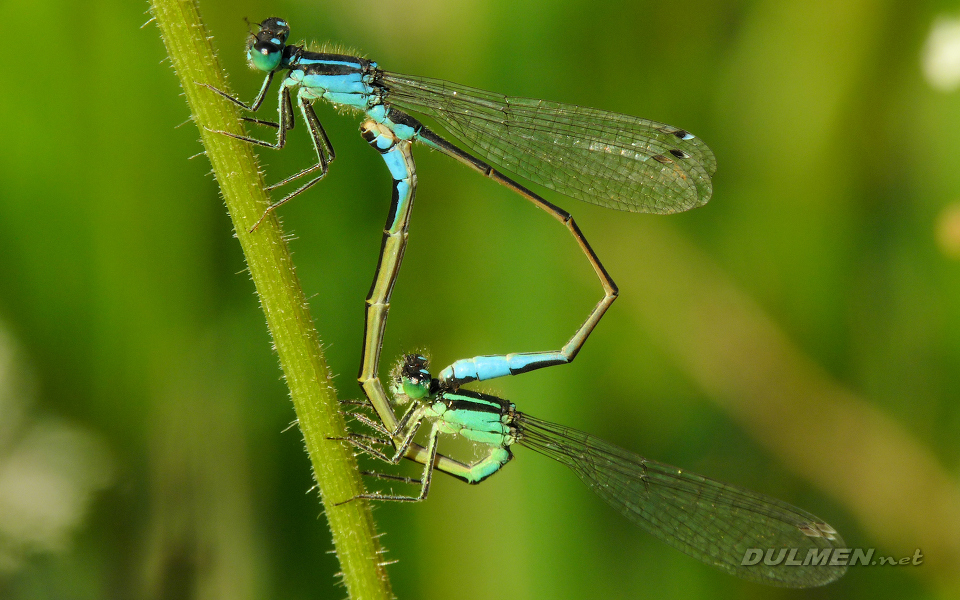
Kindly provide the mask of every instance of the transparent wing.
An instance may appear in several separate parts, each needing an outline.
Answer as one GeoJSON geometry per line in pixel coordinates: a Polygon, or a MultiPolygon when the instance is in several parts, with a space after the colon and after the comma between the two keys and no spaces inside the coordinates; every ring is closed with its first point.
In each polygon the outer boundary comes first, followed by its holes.
{"type": "Polygon", "coordinates": [[[390,89],[385,101],[405,110],[431,116],[453,135],[490,163],[551,189],[590,203],[630,212],[671,213],[687,210],[706,203],[712,194],[711,177],[716,170],[716,159],[707,145],[686,131],[649,120],[588,108],[542,100],[506,96],[440,80],[382,72],[382,82],[390,89]]]}
{"type": "Polygon", "coordinates": [[[585,433],[520,414],[515,422],[522,430],[521,444],[567,465],[597,494],[627,518],[668,544],[706,563],[748,580],[785,587],[810,587],[824,585],[842,576],[847,567],[812,564],[793,566],[786,562],[805,562],[812,551],[814,557],[823,557],[826,550],[844,547],[844,542],[834,529],[812,514],[773,498],[687,472],[672,466],[646,459],[585,433]],[[745,552],[756,549],[765,553],[771,549],[774,560],[785,550],[779,565],[767,565],[763,559],[751,567],[743,564],[745,552]],[[794,548],[793,561],[786,560],[794,548]]]}

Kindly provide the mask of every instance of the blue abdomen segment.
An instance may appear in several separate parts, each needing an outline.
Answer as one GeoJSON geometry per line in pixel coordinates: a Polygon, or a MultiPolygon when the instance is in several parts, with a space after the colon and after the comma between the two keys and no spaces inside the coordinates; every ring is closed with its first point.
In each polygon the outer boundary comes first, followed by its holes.
{"type": "Polygon", "coordinates": [[[400,231],[402,223],[406,221],[413,198],[415,182],[414,172],[415,168],[408,153],[401,151],[400,142],[386,125],[367,122],[361,128],[361,134],[367,142],[381,154],[394,181],[394,191],[390,214],[385,232],[389,237],[406,233],[400,231]]]}
{"type": "Polygon", "coordinates": [[[438,378],[442,386],[455,389],[462,385],[474,381],[481,381],[511,375],[519,374],[540,368],[569,362],[569,358],[560,351],[551,352],[515,353],[504,355],[498,355],[478,356],[473,358],[458,360],[441,371],[438,378]]]}
{"type": "Polygon", "coordinates": [[[392,130],[399,139],[406,140],[415,140],[423,127],[422,123],[413,117],[403,112],[382,104],[377,104],[368,108],[366,112],[371,119],[388,127],[392,130]]]}
{"type": "MultiPolygon", "coordinates": [[[[404,186],[400,191],[400,195],[403,197],[409,196],[409,184],[407,181],[411,174],[410,169],[402,153],[394,151],[394,147],[391,148],[382,154],[384,160],[390,173],[394,180],[399,182],[399,185],[404,186]]],[[[377,141],[378,145],[383,142],[379,139],[377,141]]],[[[387,141],[393,143],[392,139],[387,141]]],[[[385,136],[378,136],[382,138],[385,136]]]]}

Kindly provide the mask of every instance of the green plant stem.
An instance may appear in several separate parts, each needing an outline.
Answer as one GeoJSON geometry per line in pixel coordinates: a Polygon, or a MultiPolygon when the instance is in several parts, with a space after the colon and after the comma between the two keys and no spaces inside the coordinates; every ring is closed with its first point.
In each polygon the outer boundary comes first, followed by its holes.
{"type": "Polygon", "coordinates": [[[268,204],[259,170],[250,145],[210,131],[221,130],[242,135],[237,107],[197,83],[206,83],[223,90],[228,89],[206,29],[199,16],[199,8],[194,0],[152,0],[152,11],[200,132],[256,287],[289,389],[331,530],[349,597],[359,599],[384,599],[392,597],[369,504],[362,500],[347,501],[363,491],[352,450],[328,438],[344,436],[345,427],[329,372],[287,246],[275,217],[271,216],[253,234],[248,232],[268,204]]]}

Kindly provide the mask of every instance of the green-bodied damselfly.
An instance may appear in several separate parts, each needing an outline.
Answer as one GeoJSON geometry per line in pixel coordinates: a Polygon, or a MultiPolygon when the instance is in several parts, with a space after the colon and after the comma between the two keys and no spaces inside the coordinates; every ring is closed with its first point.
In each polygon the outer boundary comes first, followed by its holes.
{"type": "Polygon", "coordinates": [[[397,464],[423,423],[430,425],[423,473],[419,480],[380,474],[373,475],[422,485],[418,496],[367,494],[360,497],[379,500],[418,501],[426,498],[435,468],[469,483],[479,483],[500,470],[513,457],[512,445],[524,446],[568,466],[589,487],[627,519],[682,552],[744,579],[784,587],[811,587],[827,584],[845,574],[845,562],[833,562],[833,551],[845,546],[835,529],[816,516],[774,498],[714,480],[640,456],[578,430],[537,419],[517,410],[513,403],[491,395],[447,388],[430,374],[426,358],[413,354],[405,356],[394,373],[391,387],[396,404],[411,403],[395,431],[387,432],[381,425],[357,412],[355,417],[391,439],[355,434],[346,439],[353,445],[382,460],[397,464]],[[435,461],[440,434],[457,435],[487,447],[485,455],[474,463],[451,469],[435,461]],[[375,448],[376,443],[390,444],[396,438],[403,440],[392,457],[375,448]],[[757,552],[777,558],[773,560],[751,560],[757,552]]]}

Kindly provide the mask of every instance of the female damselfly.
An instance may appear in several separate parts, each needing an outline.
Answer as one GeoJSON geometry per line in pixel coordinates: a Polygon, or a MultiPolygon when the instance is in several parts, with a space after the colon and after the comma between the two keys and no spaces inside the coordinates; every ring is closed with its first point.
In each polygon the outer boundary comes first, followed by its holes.
{"type": "Polygon", "coordinates": [[[834,528],[810,513],[773,498],[642,457],[581,431],[544,421],[516,410],[515,404],[492,395],[448,388],[430,375],[427,359],[417,354],[405,355],[393,374],[391,390],[398,405],[411,404],[393,432],[357,412],[354,417],[390,439],[353,433],[345,440],[374,457],[396,465],[423,424],[430,425],[423,473],[419,480],[374,473],[367,474],[421,485],[418,496],[363,494],[361,498],[414,502],[426,499],[434,470],[438,469],[474,485],[493,475],[513,458],[512,447],[520,444],[570,467],[582,481],[622,515],[667,544],[703,562],[750,581],[785,587],[810,587],[828,584],[846,573],[846,563],[834,560],[833,551],[844,547],[844,541],[834,528]],[[486,448],[482,457],[474,463],[451,469],[435,461],[441,434],[460,436],[486,448]],[[395,438],[403,440],[392,457],[380,451],[374,445],[392,443],[395,438]]]}

